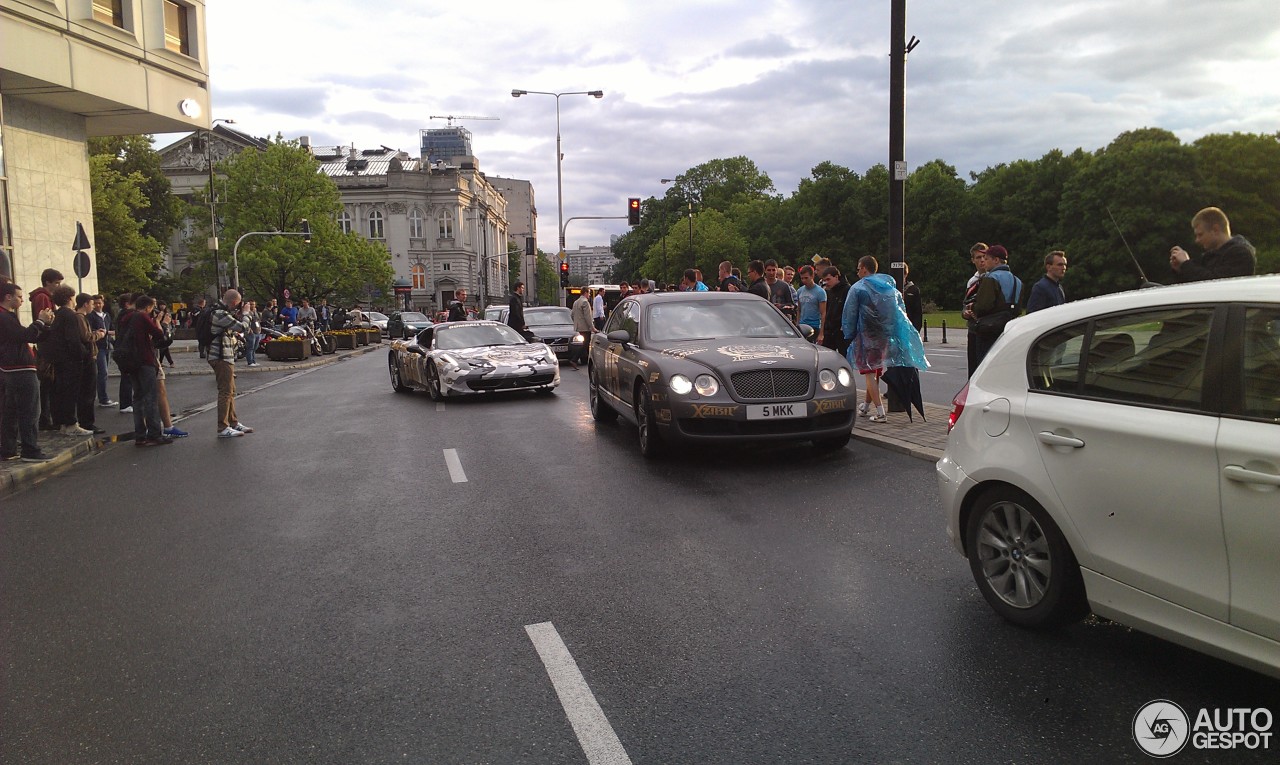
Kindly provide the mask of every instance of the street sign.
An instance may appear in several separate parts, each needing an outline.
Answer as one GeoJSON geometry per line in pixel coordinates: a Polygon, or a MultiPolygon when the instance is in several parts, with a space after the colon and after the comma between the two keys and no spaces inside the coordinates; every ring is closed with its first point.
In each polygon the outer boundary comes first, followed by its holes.
{"type": "Polygon", "coordinates": [[[89,256],[84,251],[80,251],[75,254],[73,265],[73,270],[76,276],[82,279],[88,275],[91,268],[91,264],[89,256]]]}

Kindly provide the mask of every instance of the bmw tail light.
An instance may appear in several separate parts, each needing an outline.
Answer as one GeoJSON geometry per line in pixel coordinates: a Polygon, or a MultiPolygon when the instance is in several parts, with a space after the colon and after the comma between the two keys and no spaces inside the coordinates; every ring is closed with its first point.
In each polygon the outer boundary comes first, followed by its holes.
{"type": "Polygon", "coordinates": [[[951,432],[964,410],[967,398],[968,388],[968,383],[953,397],[952,406],[948,421],[948,433],[951,432]]]}

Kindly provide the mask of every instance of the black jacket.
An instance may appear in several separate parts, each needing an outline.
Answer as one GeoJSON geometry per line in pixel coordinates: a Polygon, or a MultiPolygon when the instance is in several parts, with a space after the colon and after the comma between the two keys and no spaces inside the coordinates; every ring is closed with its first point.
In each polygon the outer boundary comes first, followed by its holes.
{"type": "Polygon", "coordinates": [[[507,324],[518,331],[523,332],[527,327],[523,311],[523,304],[521,295],[513,293],[510,298],[507,320],[507,324]]]}
{"type": "Polygon", "coordinates": [[[35,357],[29,344],[40,340],[47,335],[47,326],[39,320],[34,321],[30,326],[24,327],[15,313],[6,309],[0,308],[0,373],[28,370],[34,371],[36,367],[35,357]]]}
{"type": "Polygon", "coordinates": [[[748,292],[755,294],[767,300],[771,299],[769,287],[764,277],[760,277],[753,282],[748,288],[748,292]]]}
{"type": "Polygon", "coordinates": [[[70,363],[94,359],[96,354],[86,319],[68,305],[57,308],[50,332],[42,349],[48,359],[57,363],[70,363]]]}
{"type": "Polygon", "coordinates": [[[1183,263],[1178,274],[1178,281],[1185,282],[1254,275],[1256,267],[1255,247],[1242,236],[1236,234],[1220,247],[1204,253],[1199,260],[1192,259],[1183,263]]]}

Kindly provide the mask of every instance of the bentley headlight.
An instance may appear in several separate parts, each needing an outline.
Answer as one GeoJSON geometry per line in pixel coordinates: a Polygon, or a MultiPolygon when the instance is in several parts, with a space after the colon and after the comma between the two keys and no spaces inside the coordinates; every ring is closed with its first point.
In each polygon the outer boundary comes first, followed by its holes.
{"type": "Polygon", "coordinates": [[[697,376],[694,381],[694,386],[698,393],[703,396],[711,396],[718,392],[718,382],[714,376],[703,374],[697,376]]]}
{"type": "Polygon", "coordinates": [[[584,335],[580,333],[576,333],[572,338],[571,342],[577,344],[583,343],[585,339],[584,335]]]}
{"type": "Polygon", "coordinates": [[[846,388],[851,386],[852,382],[852,377],[848,369],[840,368],[837,372],[837,379],[841,386],[846,388]]]}
{"type": "Polygon", "coordinates": [[[685,375],[676,374],[671,377],[669,383],[670,388],[675,394],[684,395],[690,393],[693,388],[693,384],[685,375]]]}
{"type": "Polygon", "coordinates": [[[831,391],[835,389],[836,385],[836,375],[826,368],[820,371],[818,378],[820,387],[826,391],[831,391]]]}

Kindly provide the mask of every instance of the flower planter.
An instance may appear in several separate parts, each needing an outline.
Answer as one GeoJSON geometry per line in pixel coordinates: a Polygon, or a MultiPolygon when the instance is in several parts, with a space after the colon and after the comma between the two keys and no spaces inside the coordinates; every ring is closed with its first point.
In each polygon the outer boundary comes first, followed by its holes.
{"type": "Polygon", "coordinates": [[[374,329],[372,330],[364,330],[366,344],[376,344],[381,343],[381,334],[379,330],[374,329]]]}
{"type": "Polygon", "coordinates": [[[369,344],[367,333],[362,330],[356,330],[354,337],[355,337],[357,342],[359,346],[364,346],[369,344]]]}
{"type": "Polygon", "coordinates": [[[284,361],[303,360],[310,357],[310,344],[306,342],[274,340],[266,345],[267,357],[273,361],[284,361]]]}
{"type": "Polygon", "coordinates": [[[352,350],[356,349],[358,341],[354,334],[331,334],[327,336],[334,342],[334,347],[338,350],[352,350]]]}

